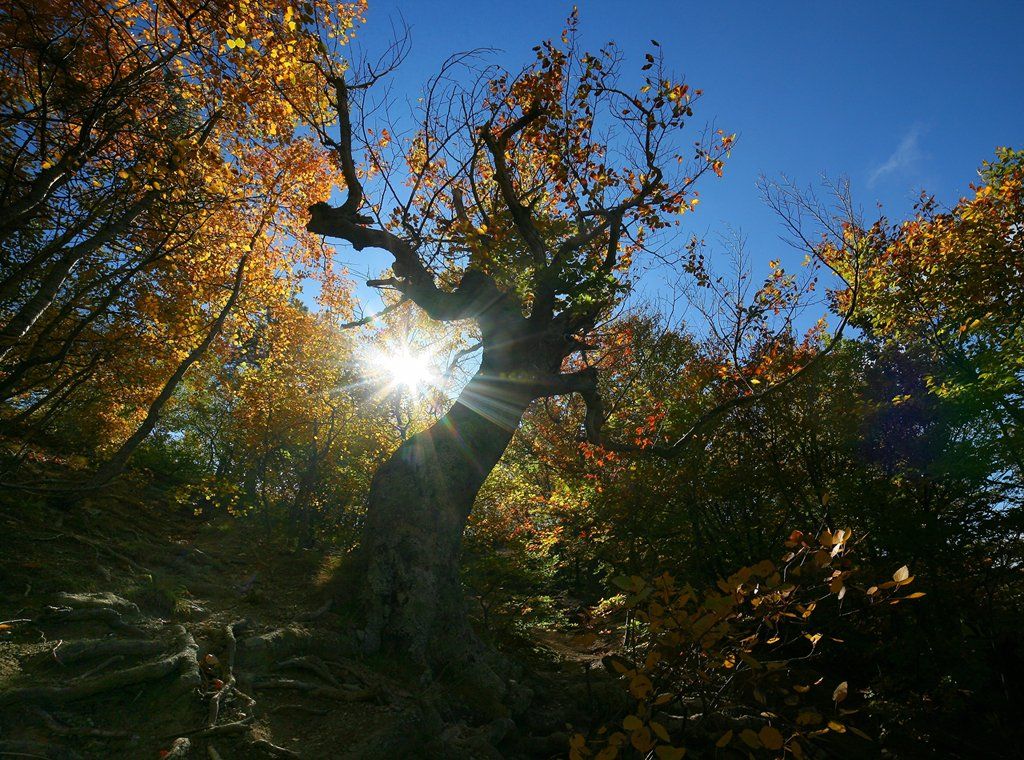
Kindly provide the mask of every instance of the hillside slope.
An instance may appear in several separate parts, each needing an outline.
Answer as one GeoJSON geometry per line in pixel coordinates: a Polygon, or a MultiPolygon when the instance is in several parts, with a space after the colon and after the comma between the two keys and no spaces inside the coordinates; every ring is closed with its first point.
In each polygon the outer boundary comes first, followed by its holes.
{"type": "Polygon", "coordinates": [[[541,662],[524,677],[522,667],[508,666],[497,691],[455,674],[442,674],[443,682],[383,660],[361,660],[334,603],[339,583],[335,573],[343,558],[328,552],[300,551],[270,539],[250,523],[236,520],[205,521],[168,503],[161,489],[136,476],[68,507],[57,500],[8,492],[0,501],[4,547],[0,563],[0,755],[49,758],[270,757],[334,758],[425,757],[558,757],[566,753],[566,723],[594,709],[595,674],[581,672],[578,662],[541,662]]]}

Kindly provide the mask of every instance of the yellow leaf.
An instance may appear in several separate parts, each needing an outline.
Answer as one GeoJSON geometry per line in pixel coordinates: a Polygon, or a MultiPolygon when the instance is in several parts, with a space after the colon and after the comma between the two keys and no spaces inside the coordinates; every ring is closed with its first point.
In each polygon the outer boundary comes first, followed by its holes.
{"type": "Polygon", "coordinates": [[[828,728],[835,732],[840,733],[846,733],[846,727],[842,724],[836,721],[828,721],[828,728]]]}
{"type": "Polygon", "coordinates": [[[647,676],[642,675],[638,675],[631,680],[629,689],[630,693],[637,699],[643,699],[653,691],[653,684],[647,676]]]}
{"type": "Polygon", "coordinates": [[[653,733],[660,739],[666,742],[670,742],[671,739],[666,729],[662,724],[652,721],[650,727],[653,733]]]}
{"type": "Polygon", "coordinates": [[[796,721],[798,725],[813,725],[821,722],[821,715],[814,710],[802,712],[797,716],[796,721]]]}
{"type": "Polygon", "coordinates": [[[761,742],[757,733],[750,729],[744,729],[740,734],[740,739],[750,747],[756,749],[761,747],[761,742]]]}
{"type": "Polygon", "coordinates": [[[910,572],[908,567],[904,565],[894,573],[893,580],[897,583],[902,583],[908,580],[910,576],[910,572]]]}
{"type": "Polygon", "coordinates": [[[659,760],[680,760],[686,755],[686,748],[677,748],[665,746],[660,746],[655,750],[655,754],[659,760]]]}
{"type": "Polygon", "coordinates": [[[926,595],[924,592],[914,592],[904,597],[904,599],[913,599],[920,598],[926,595]]]}
{"type": "Polygon", "coordinates": [[[784,745],[784,738],[778,730],[771,726],[766,725],[759,731],[758,736],[763,746],[769,750],[780,750],[784,745]]]}
{"type": "Polygon", "coordinates": [[[630,736],[630,741],[633,747],[639,751],[645,753],[651,749],[652,742],[649,730],[646,727],[633,731],[630,736]]]}
{"type": "Polygon", "coordinates": [[[642,727],[643,723],[641,719],[634,715],[630,715],[623,719],[622,725],[626,730],[633,731],[642,727]]]}
{"type": "Polygon", "coordinates": [[[732,741],[733,737],[733,730],[730,729],[717,740],[716,745],[717,748],[724,748],[732,741]]]}

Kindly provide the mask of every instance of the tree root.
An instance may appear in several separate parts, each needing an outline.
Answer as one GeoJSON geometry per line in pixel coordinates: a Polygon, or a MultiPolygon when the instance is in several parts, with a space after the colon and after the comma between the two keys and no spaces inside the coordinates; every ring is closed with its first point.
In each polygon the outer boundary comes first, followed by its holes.
{"type": "Polygon", "coordinates": [[[243,733],[251,730],[255,720],[255,716],[248,716],[238,721],[212,726],[205,727],[188,733],[193,736],[200,738],[236,733],[243,733]]]}
{"type": "Polygon", "coordinates": [[[125,739],[130,737],[129,732],[81,727],[74,727],[63,725],[47,712],[38,707],[31,710],[32,714],[41,718],[52,733],[62,736],[82,736],[96,738],[125,739]]]}
{"type": "Polygon", "coordinates": [[[0,740],[0,757],[23,758],[41,758],[45,760],[80,760],[81,755],[67,748],[50,744],[43,744],[29,741],[7,740],[0,740]]]}
{"type": "Polygon", "coordinates": [[[276,629],[259,635],[249,636],[239,641],[240,656],[249,667],[256,669],[271,669],[278,663],[295,656],[312,654],[324,658],[334,657],[354,649],[352,640],[333,632],[318,631],[315,635],[304,627],[296,625],[276,629]]]}
{"type": "Polygon", "coordinates": [[[313,612],[299,615],[295,617],[295,620],[301,622],[312,622],[318,620],[330,611],[333,605],[333,599],[329,598],[323,605],[313,612]]]}
{"type": "Polygon", "coordinates": [[[280,663],[277,668],[280,670],[291,668],[306,670],[319,676],[333,687],[340,688],[341,684],[331,672],[327,664],[319,658],[313,655],[307,655],[292,658],[280,663]]]}
{"type": "Polygon", "coordinates": [[[236,639],[233,627],[240,621],[235,621],[225,626],[226,651],[226,660],[227,676],[222,687],[211,697],[207,725],[211,727],[216,725],[221,703],[234,687],[236,682],[234,671],[234,666],[236,651],[236,639]]]}
{"type": "Polygon", "coordinates": [[[98,593],[76,593],[61,592],[56,595],[59,602],[64,606],[78,609],[87,608],[111,608],[121,614],[133,616],[138,616],[140,611],[137,605],[119,596],[108,592],[98,593]]]}
{"type": "Polygon", "coordinates": [[[197,645],[183,627],[177,626],[177,639],[182,643],[182,649],[162,659],[113,672],[102,676],[76,679],[63,686],[40,686],[8,690],[0,695],[0,706],[29,702],[44,702],[60,704],[86,698],[112,690],[148,681],[157,680],[175,672],[198,674],[197,645]]]}
{"type": "Polygon", "coordinates": [[[16,618],[14,619],[0,621],[0,625],[10,626],[14,624],[28,622],[34,622],[34,620],[30,618],[16,618]]]}
{"type": "Polygon", "coordinates": [[[126,632],[139,637],[144,636],[144,632],[139,628],[125,622],[118,611],[111,607],[94,607],[76,608],[51,606],[46,608],[44,615],[40,618],[40,622],[57,622],[61,623],[80,622],[102,622],[114,629],[126,632]]]}
{"type": "Polygon", "coordinates": [[[276,745],[265,739],[259,738],[252,741],[252,746],[262,749],[273,757],[282,758],[300,758],[299,753],[276,745]]]}
{"type": "Polygon", "coordinates": [[[257,689],[294,689],[308,694],[313,697],[333,699],[340,701],[368,701],[374,697],[375,693],[368,689],[354,689],[326,687],[319,684],[291,679],[270,679],[254,682],[253,687],[257,689]]]}
{"type": "Polygon", "coordinates": [[[128,657],[143,656],[156,654],[164,650],[165,644],[157,639],[83,639],[72,642],[65,643],[61,649],[59,661],[64,665],[68,665],[87,660],[116,656],[128,657]]]}
{"type": "Polygon", "coordinates": [[[94,675],[99,672],[105,669],[111,665],[119,662],[124,659],[124,655],[114,655],[80,676],[80,678],[84,679],[94,675]]]}

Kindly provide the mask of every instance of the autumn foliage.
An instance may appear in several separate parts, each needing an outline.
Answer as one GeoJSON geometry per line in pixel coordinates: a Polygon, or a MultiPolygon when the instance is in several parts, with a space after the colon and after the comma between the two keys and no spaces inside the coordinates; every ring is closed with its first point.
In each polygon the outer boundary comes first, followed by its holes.
{"type": "MultiPolygon", "coordinates": [[[[496,437],[487,465],[464,480],[474,488],[446,546],[461,564],[445,574],[479,637],[514,658],[553,637],[596,667],[582,674],[587,692],[548,726],[536,706],[515,717],[558,733],[570,758],[911,756],[1005,756],[1023,740],[1016,713],[1022,666],[1024,443],[1024,153],[1002,147],[952,207],[923,195],[908,219],[864,221],[842,182],[824,205],[789,183],[765,183],[765,199],[799,249],[796,266],[680,234],[699,207],[698,182],[719,181],[737,136],[692,127],[702,92],[672,71],[656,41],[635,61],[613,45],[585,52],[575,11],[560,35],[535,47],[521,70],[504,70],[478,52],[451,57],[397,125],[376,89],[403,57],[401,39],[376,64],[348,52],[366,5],[315,0],[52,0],[6,6],[0,14],[0,426],[3,488],[75,509],[124,473],[157,489],[170,510],[347,563],[366,541],[373,506],[395,486],[385,467],[420,442],[457,442],[465,451],[444,468],[401,471],[442,483],[496,437]],[[390,253],[389,268],[368,284],[383,292],[383,312],[367,314],[330,239],[390,253]],[[672,297],[690,308],[685,322],[636,299],[637,280],[656,265],[678,275],[672,297]],[[413,381],[388,375],[387,358],[430,359],[413,381]]],[[[412,496],[401,495],[393,514],[413,515],[412,496]]]]}

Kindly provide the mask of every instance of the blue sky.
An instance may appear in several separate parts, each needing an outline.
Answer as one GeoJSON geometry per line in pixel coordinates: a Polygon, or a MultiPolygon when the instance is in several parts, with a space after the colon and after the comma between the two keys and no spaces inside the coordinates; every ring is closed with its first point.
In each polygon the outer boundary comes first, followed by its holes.
{"type": "MultiPolygon", "coordinates": [[[[750,256],[761,262],[784,254],[778,222],[760,200],[755,184],[759,175],[785,174],[802,184],[814,183],[823,173],[849,176],[857,200],[870,214],[878,202],[892,219],[907,213],[922,187],[949,204],[966,191],[978,166],[999,145],[1024,145],[1024,0],[932,2],[709,2],[633,0],[578,2],[584,44],[593,49],[613,39],[632,61],[640,61],[652,37],[660,42],[671,65],[706,94],[693,121],[709,123],[740,135],[723,179],[712,178],[700,186],[702,202],[698,213],[688,217],[691,232],[702,235],[731,226],[746,234],[750,256]]],[[[412,30],[412,52],[394,79],[395,93],[415,96],[424,79],[452,52],[478,47],[500,47],[496,59],[514,69],[530,60],[535,43],[557,35],[573,3],[532,0],[509,2],[454,0],[404,2],[372,0],[365,27],[359,34],[359,43],[371,52],[389,39],[391,19],[403,18],[412,30]]]]}

